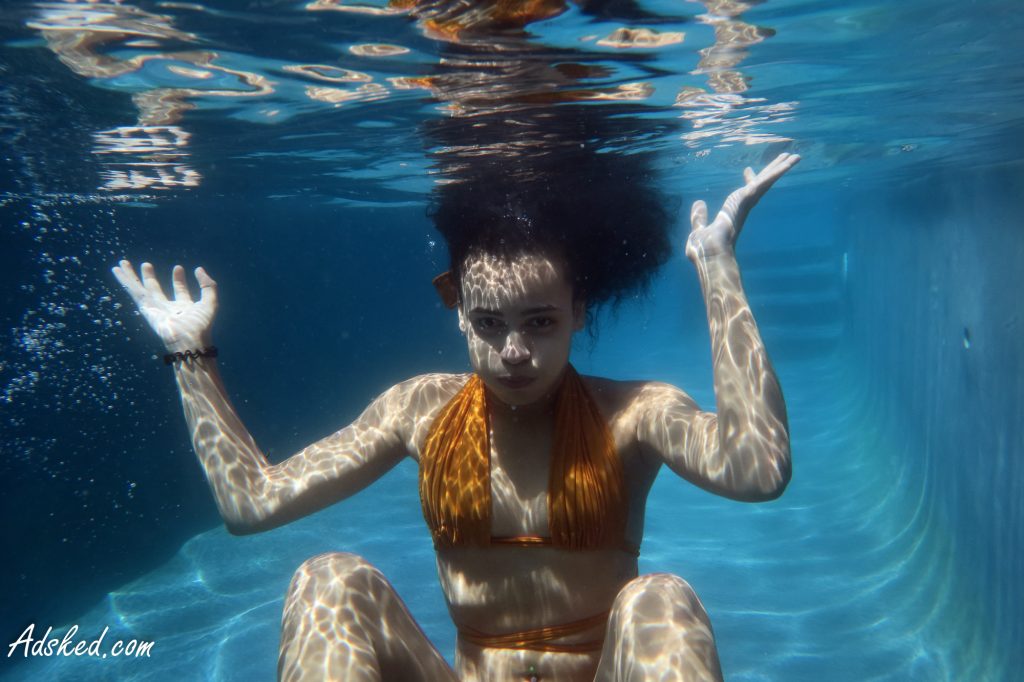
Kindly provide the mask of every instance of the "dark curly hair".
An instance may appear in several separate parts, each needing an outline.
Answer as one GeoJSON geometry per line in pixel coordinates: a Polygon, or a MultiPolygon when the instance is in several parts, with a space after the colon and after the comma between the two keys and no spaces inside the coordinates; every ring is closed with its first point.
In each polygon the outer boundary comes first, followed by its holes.
{"type": "Polygon", "coordinates": [[[465,257],[478,252],[509,259],[526,252],[560,256],[568,266],[576,300],[585,300],[592,309],[609,302],[615,304],[645,288],[652,276],[671,254],[670,232],[676,203],[658,192],[649,154],[617,151],[612,146],[627,139],[634,143],[638,118],[610,116],[605,107],[573,105],[557,107],[525,118],[520,111],[513,122],[506,113],[439,122],[433,138],[444,145],[434,151],[443,180],[434,193],[430,214],[447,245],[453,274],[460,283],[465,257]]]}

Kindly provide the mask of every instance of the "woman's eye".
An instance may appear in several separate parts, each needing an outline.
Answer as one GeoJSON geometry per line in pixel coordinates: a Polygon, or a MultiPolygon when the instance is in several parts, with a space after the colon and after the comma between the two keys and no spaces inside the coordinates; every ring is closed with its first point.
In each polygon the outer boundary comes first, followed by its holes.
{"type": "Polygon", "coordinates": [[[489,332],[499,330],[503,325],[499,319],[491,317],[482,317],[474,319],[474,323],[478,330],[482,332],[489,332]]]}
{"type": "Polygon", "coordinates": [[[548,317],[538,317],[529,319],[529,326],[535,329],[545,329],[550,327],[555,324],[555,319],[548,317]]]}

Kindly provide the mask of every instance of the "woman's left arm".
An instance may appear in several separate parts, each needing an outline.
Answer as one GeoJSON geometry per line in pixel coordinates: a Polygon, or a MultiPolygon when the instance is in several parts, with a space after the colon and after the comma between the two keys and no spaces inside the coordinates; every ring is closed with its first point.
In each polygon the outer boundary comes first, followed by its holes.
{"type": "Polygon", "coordinates": [[[684,392],[664,384],[651,384],[641,393],[638,437],[676,473],[717,494],[744,501],[767,501],[780,496],[790,480],[791,462],[786,409],[779,382],[769,360],[744,292],[734,247],[748,213],[777,179],[800,160],[796,155],[782,154],[757,175],[749,167],[745,172],[746,185],[731,193],[713,222],[707,223],[707,208],[703,201],[695,202],[691,215],[692,229],[686,247],[687,257],[696,265],[705,301],[710,331],[717,413],[702,412],[684,392]]]}

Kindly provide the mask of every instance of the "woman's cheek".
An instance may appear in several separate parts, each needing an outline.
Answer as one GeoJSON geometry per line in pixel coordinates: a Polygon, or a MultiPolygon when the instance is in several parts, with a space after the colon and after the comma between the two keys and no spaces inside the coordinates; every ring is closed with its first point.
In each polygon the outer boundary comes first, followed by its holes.
{"type": "Polygon", "coordinates": [[[468,347],[471,363],[474,369],[478,371],[485,370],[489,368],[492,355],[497,356],[492,347],[471,331],[467,336],[468,347]]]}

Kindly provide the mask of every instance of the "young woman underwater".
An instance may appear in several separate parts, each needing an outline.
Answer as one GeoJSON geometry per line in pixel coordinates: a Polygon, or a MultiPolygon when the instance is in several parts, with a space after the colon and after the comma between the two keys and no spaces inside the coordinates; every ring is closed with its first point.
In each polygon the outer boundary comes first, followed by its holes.
{"type": "Polygon", "coordinates": [[[571,238],[543,232],[528,212],[511,204],[496,212],[492,225],[460,232],[446,229],[445,216],[434,216],[449,245],[453,268],[437,285],[455,308],[468,345],[473,374],[427,374],[399,383],[374,400],[355,422],[276,465],[266,459],[234,411],[210,353],[211,328],[217,304],[217,284],[201,267],[195,271],[202,297],[192,301],[182,266],[173,268],[173,300],[165,297],[151,264],[142,263],[140,280],[128,260],[112,270],[170,352],[195,448],[228,529],[237,535],[271,529],[356,494],[408,456],[418,461],[422,509],[435,544],[439,578],[458,636],[454,671],[430,643],[381,572],[357,555],[327,553],[305,561],[292,579],[284,609],[278,671],[281,680],[719,680],[722,676],[711,623],[695,592],[681,578],[667,574],[637,575],[647,494],[661,466],[717,495],[752,502],[778,498],[790,480],[790,451],[784,400],[743,291],[734,248],[750,209],[800,157],[783,153],[758,174],[747,168],[744,186],[732,193],[711,223],[704,202],[694,203],[685,254],[696,266],[706,303],[711,336],[717,413],[702,411],[684,391],[664,383],[579,376],[568,362],[573,334],[585,327],[588,306],[621,292],[630,282],[600,282],[600,269],[589,271],[571,238]]]}

